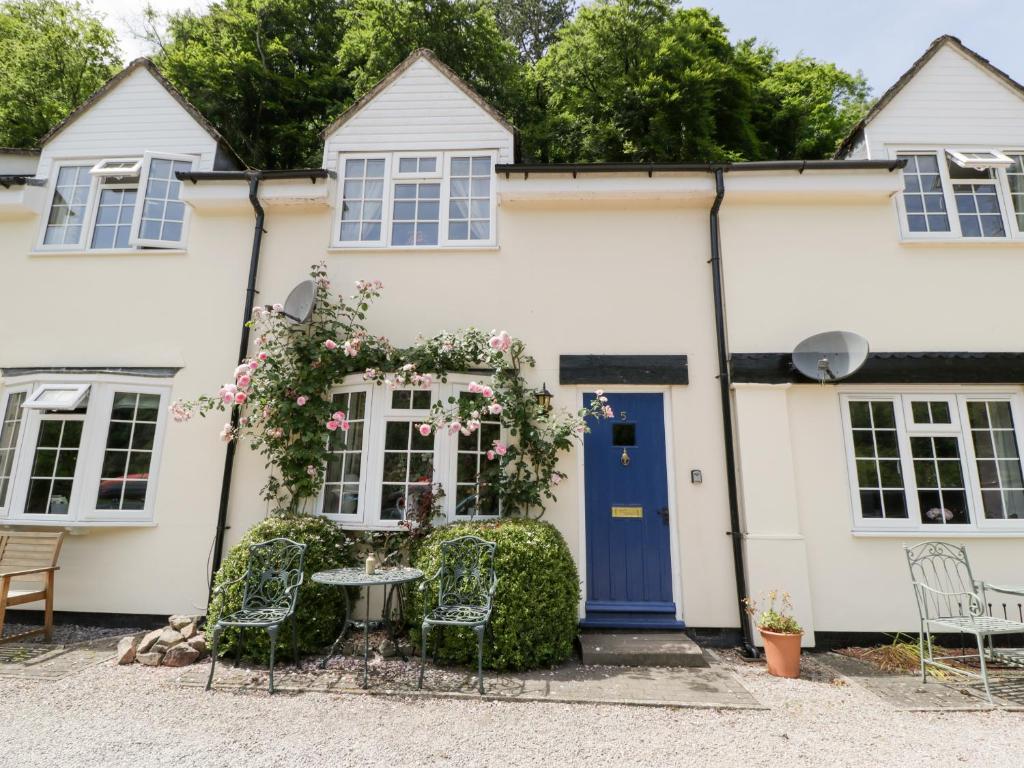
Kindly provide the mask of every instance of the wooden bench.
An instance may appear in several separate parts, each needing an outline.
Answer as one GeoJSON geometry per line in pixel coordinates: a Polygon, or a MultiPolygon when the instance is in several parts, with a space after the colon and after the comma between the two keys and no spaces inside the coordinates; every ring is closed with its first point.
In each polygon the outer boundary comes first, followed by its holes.
{"type": "Polygon", "coordinates": [[[0,532],[0,644],[42,633],[48,641],[52,638],[53,615],[54,578],[60,551],[65,532],[33,531],[19,532],[0,532]],[[45,600],[45,618],[44,627],[4,637],[3,632],[7,607],[45,600]]]}

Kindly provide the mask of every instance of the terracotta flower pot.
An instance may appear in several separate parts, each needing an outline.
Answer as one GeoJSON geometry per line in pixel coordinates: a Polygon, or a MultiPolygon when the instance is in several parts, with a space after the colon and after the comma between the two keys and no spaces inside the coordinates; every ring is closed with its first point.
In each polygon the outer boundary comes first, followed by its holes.
{"type": "Polygon", "coordinates": [[[801,634],[772,632],[758,627],[763,641],[768,671],[770,675],[788,678],[798,678],[800,673],[801,634]]]}

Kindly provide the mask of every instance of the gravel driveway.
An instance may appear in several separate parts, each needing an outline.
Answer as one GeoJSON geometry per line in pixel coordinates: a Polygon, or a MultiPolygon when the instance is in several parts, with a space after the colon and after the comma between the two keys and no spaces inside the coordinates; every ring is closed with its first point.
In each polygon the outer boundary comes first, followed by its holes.
{"type": "Polygon", "coordinates": [[[672,710],[663,708],[400,698],[350,695],[205,692],[172,684],[171,670],[117,667],[105,663],[56,682],[0,678],[0,766],[33,767],[200,766],[297,766],[315,768],[322,766],[658,766],[857,766],[974,766],[1018,768],[1024,758],[1024,733],[1019,712],[931,713],[896,711],[862,687],[830,681],[830,674],[815,680],[784,681],[768,677],[760,666],[736,666],[744,684],[769,711],[672,710]]]}

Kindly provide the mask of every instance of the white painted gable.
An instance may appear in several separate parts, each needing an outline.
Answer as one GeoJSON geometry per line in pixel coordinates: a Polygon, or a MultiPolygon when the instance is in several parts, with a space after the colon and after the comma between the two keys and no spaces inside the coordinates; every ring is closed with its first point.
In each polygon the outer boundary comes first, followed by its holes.
{"type": "Polygon", "coordinates": [[[1008,84],[957,48],[953,43],[946,42],[864,128],[868,157],[880,159],[890,157],[890,147],[920,144],[946,146],[976,146],[1008,149],[1024,147],[1024,98],[1008,84]]]}
{"type": "Polygon", "coordinates": [[[209,170],[213,168],[218,143],[144,66],[140,66],[115,85],[43,145],[37,175],[46,178],[55,159],[140,156],[148,150],[201,157],[195,170],[209,170]]]}
{"type": "Polygon", "coordinates": [[[349,152],[451,150],[489,149],[498,151],[498,162],[513,163],[513,132],[424,56],[420,56],[365,104],[356,106],[353,114],[325,136],[325,167],[336,170],[338,153],[349,152]]]}

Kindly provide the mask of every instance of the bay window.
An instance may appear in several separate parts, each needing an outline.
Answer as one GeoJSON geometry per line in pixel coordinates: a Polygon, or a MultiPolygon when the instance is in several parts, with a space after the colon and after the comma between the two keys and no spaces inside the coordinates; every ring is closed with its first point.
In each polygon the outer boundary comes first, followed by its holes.
{"type": "Polygon", "coordinates": [[[159,456],[169,388],[125,379],[110,378],[90,381],[21,381],[7,388],[0,398],[0,413],[4,414],[0,431],[0,517],[8,523],[54,523],[70,525],[93,522],[127,522],[152,520],[155,477],[159,467],[159,456]]]}
{"type": "Polygon", "coordinates": [[[493,483],[499,463],[486,457],[494,441],[501,439],[501,425],[496,417],[482,416],[480,429],[467,435],[432,431],[427,435],[420,434],[419,425],[430,419],[432,403],[470,396],[459,376],[450,376],[449,382],[425,388],[391,390],[381,386],[369,386],[360,381],[339,388],[332,397],[335,409],[345,411],[350,429],[333,431],[328,438],[325,484],[318,505],[320,513],[351,526],[384,529],[398,527],[415,512],[432,505],[438,515],[450,520],[497,516],[499,509],[493,483]],[[433,495],[438,485],[444,495],[433,495]]]}
{"type": "Polygon", "coordinates": [[[856,529],[941,531],[1024,530],[1024,476],[1019,449],[1017,403],[1011,395],[923,394],[843,395],[842,404],[856,529]]]}
{"type": "Polygon", "coordinates": [[[937,149],[897,151],[896,157],[906,162],[902,172],[903,190],[898,199],[903,233],[907,240],[947,240],[964,238],[999,241],[1024,239],[1024,153],[994,149],[946,149],[937,149]]]}
{"type": "Polygon", "coordinates": [[[342,154],[339,160],[339,214],[334,237],[335,247],[392,247],[485,246],[494,244],[495,205],[493,170],[496,152],[476,150],[463,152],[342,154]]]}
{"type": "Polygon", "coordinates": [[[127,250],[137,248],[182,248],[185,242],[186,212],[184,203],[180,199],[180,183],[174,174],[192,169],[195,157],[147,153],[143,157],[104,159],[97,162],[61,161],[57,163],[49,204],[38,249],[45,251],[76,250],[127,250]]]}

